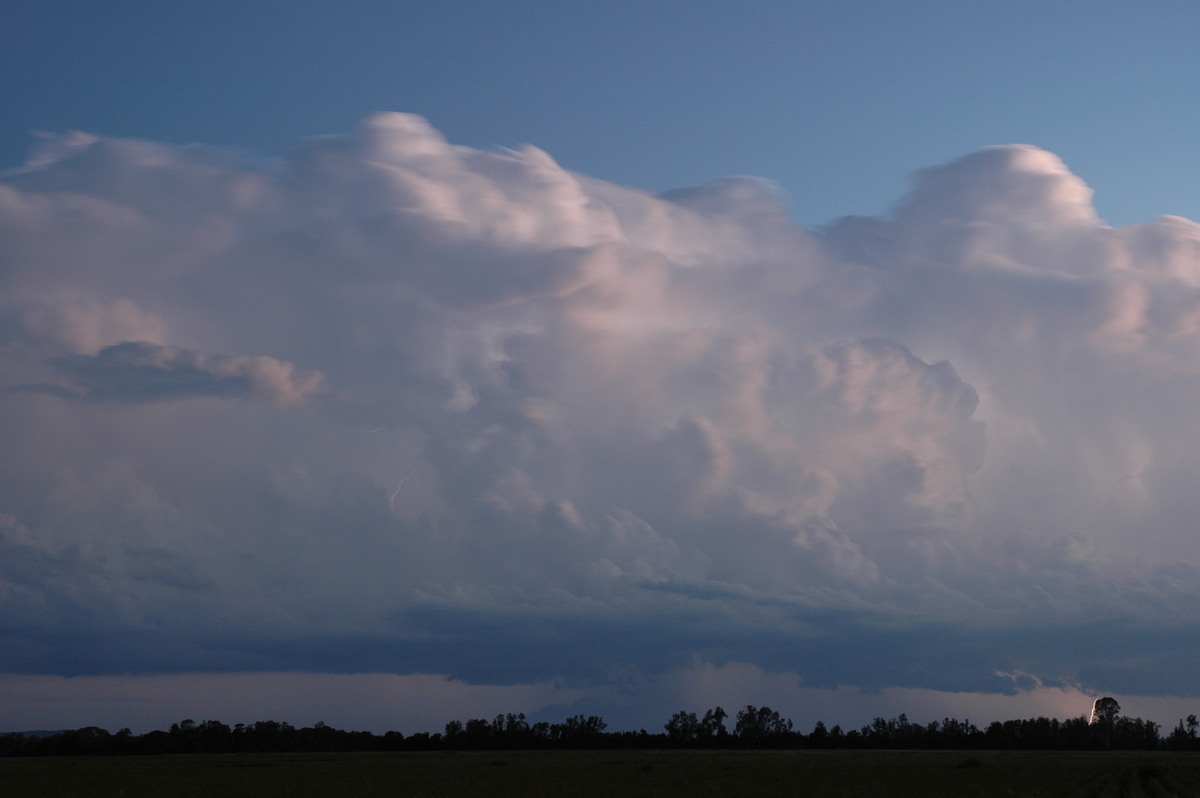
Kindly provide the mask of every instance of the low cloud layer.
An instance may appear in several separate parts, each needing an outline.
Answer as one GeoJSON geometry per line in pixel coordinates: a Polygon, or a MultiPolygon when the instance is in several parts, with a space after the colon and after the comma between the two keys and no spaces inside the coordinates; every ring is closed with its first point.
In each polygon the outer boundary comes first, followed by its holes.
{"type": "Polygon", "coordinates": [[[845,217],[813,232],[789,222],[777,185],[738,177],[655,196],[567,172],[536,147],[486,152],[450,144],[418,116],[377,114],[351,136],[310,139],[284,160],[258,163],[222,151],[72,135],[42,149],[28,167],[0,175],[0,527],[0,672],[60,675],[210,672],[441,673],[474,685],[561,685],[595,697],[638,693],[683,670],[787,674],[808,688],[1013,693],[1018,672],[1049,690],[1194,695],[1200,580],[1192,475],[1200,471],[1200,225],[1178,217],[1117,229],[1096,218],[1089,187],[1053,154],[1030,146],[991,147],[922,171],[888,218],[845,217]]]}

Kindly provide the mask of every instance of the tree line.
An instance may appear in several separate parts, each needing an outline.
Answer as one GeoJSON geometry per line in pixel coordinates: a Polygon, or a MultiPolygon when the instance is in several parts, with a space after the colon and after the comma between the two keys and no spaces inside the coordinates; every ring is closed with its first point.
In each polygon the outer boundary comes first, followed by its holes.
{"type": "Polygon", "coordinates": [[[892,719],[877,718],[860,728],[847,730],[818,721],[808,734],[794,728],[792,720],[767,707],[746,706],[731,717],[719,706],[700,714],[684,710],[674,713],[660,732],[608,731],[606,722],[599,716],[574,715],[559,723],[529,722],[524,714],[501,714],[491,719],[451,720],[440,733],[421,732],[406,736],[395,730],[383,734],[335,729],[322,722],[303,729],[272,720],[231,726],[211,719],[198,723],[190,719],[137,736],[126,728],[114,733],[98,727],[43,733],[11,733],[0,736],[0,756],[108,755],[222,753],[445,751],[590,749],[727,749],[750,748],[806,749],[1121,750],[1161,750],[1200,751],[1197,716],[1191,714],[1163,738],[1153,721],[1120,716],[1118,704],[1109,698],[1109,711],[1091,721],[1082,716],[1062,721],[1046,717],[992,722],[982,730],[969,721],[950,718],[923,724],[910,722],[904,713],[892,719]]]}

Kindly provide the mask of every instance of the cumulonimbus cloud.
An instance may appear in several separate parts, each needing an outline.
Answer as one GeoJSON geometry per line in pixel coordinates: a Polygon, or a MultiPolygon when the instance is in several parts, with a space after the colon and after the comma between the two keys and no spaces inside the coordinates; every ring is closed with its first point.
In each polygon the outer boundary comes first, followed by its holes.
{"type": "Polygon", "coordinates": [[[283,161],[252,163],[211,150],[75,137],[0,181],[0,445],[0,509],[5,552],[0,589],[22,602],[3,617],[1,670],[105,672],[118,668],[118,652],[84,642],[99,629],[118,640],[157,640],[139,650],[146,669],[183,670],[190,656],[215,669],[450,672],[478,681],[600,680],[625,668],[663,674],[699,658],[797,670],[812,683],[915,687],[999,689],[995,671],[1036,673],[1050,680],[1130,680],[1132,664],[1102,648],[1071,656],[1099,619],[1118,628],[1162,629],[1145,639],[1144,690],[1188,690],[1168,667],[1175,634],[1196,621],[1195,474],[1200,428],[1193,411],[1200,366],[1200,225],[1176,217],[1115,229],[1097,219],[1086,184],[1052,154],[1030,146],[993,147],[921,172],[891,217],[841,219],[816,232],[794,226],[773,183],[735,177],[657,197],[568,172],[535,147],[487,152],[450,144],[418,116],[379,114],[350,136],[313,139],[283,161]],[[969,651],[954,673],[922,671],[921,645],[969,651]],[[263,402],[195,402],[202,397],[259,399],[263,402]]]}

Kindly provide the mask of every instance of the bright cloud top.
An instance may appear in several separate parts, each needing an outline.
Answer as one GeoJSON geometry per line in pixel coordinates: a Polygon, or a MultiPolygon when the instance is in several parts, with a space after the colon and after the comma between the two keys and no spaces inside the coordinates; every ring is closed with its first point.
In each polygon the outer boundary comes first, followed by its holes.
{"type": "Polygon", "coordinates": [[[1194,661],[1200,576],[1193,521],[1200,509],[1191,478],[1200,468],[1200,225],[1179,217],[1113,230],[1096,217],[1087,185],[1052,154],[1030,146],[992,147],[921,172],[890,218],[844,218],[815,233],[790,223],[773,183],[735,177],[657,197],[566,172],[536,147],[488,152],[452,145],[418,116],[376,114],[352,136],[311,139],[283,161],[256,164],[221,151],[71,135],[40,151],[27,168],[0,176],[0,541],[0,671],[54,674],[204,671],[433,672],[475,683],[605,685],[630,672],[654,678],[700,662],[798,674],[804,685],[1011,692],[1010,672],[1033,673],[1044,685],[1145,693],[1195,692],[1184,663],[1194,661]]]}

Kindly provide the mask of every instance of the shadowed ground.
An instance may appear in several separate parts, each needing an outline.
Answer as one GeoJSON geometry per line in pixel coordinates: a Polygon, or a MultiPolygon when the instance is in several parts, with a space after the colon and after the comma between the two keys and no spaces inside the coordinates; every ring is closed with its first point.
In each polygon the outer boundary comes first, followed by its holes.
{"type": "Polygon", "coordinates": [[[0,759],[0,793],[10,798],[71,796],[173,798],[177,796],[379,796],[781,796],[1129,796],[1200,795],[1200,755],[1158,753],[824,752],[602,752],[426,754],[312,754],[0,759]]]}

